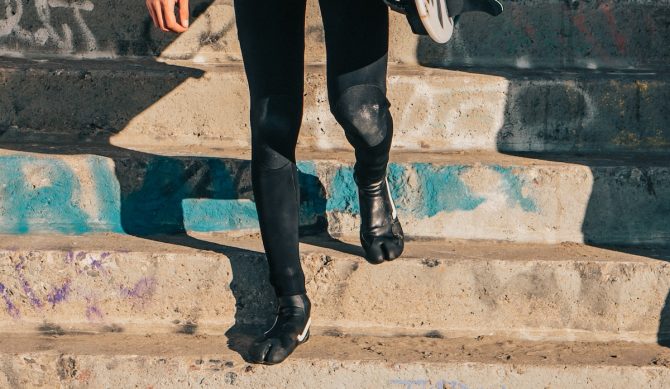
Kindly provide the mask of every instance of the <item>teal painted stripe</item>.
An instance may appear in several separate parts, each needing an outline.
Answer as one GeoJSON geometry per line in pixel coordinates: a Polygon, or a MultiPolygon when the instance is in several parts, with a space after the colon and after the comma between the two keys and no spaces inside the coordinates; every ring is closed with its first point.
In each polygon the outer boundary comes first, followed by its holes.
{"type": "Polygon", "coordinates": [[[216,231],[227,231],[249,229],[258,229],[259,227],[255,203],[250,200],[221,200],[199,199],[185,199],[182,204],[184,215],[184,223],[187,231],[205,232],[216,231]]]}
{"type": "MultiPolygon", "coordinates": [[[[181,159],[157,156],[130,163],[97,156],[82,157],[88,173],[77,171],[57,157],[37,157],[30,155],[0,156],[0,232],[20,234],[35,232],[52,232],[70,234],[81,234],[91,232],[123,232],[139,236],[161,233],[178,233],[188,231],[224,231],[258,228],[258,220],[248,175],[249,161],[210,159],[181,159]],[[93,181],[82,185],[84,179],[93,181]]],[[[392,162],[389,166],[389,184],[399,212],[419,220],[450,212],[475,210],[488,199],[473,192],[460,177],[472,167],[464,165],[442,165],[427,163],[398,164],[392,162]]],[[[352,166],[301,160],[298,164],[301,200],[300,217],[301,226],[318,230],[326,227],[326,212],[360,213],[352,166]]],[[[486,167],[500,175],[502,187],[510,208],[520,207],[527,212],[538,212],[538,207],[529,189],[526,177],[512,168],[491,165],[486,167]]]]}

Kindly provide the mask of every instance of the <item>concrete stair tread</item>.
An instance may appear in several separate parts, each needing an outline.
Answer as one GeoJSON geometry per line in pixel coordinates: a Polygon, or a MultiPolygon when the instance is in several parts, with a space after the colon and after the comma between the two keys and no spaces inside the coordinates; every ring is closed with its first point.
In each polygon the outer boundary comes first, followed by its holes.
{"type": "MultiPolygon", "coordinates": [[[[402,257],[392,262],[413,261],[447,260],[550,261],[572,262],[581,260],[617,263],[654,262],[660,260],[670,260],[670,248],[640,247],[627,247],[625,252],[612,248],[602,248],[575,243],[547,244],[522,243],[487,240],[454,240],[423,239],[419,240],[408,240],[402,257]]],[[[192,253],[219,255],[217,248],[224,247],[263,254],[263,247],[259,234],[250,234],[243,236],[235,236],[223,233],[192,233],[188,236],[184,235],[143,237],[109,233],[98,233],[83,235],[36,234],[30,235],[0,235],[0,250],[9,251],[31,251],[35,252],[64,251],[107,252],[173,254],[185,255],[192,253]],[[192,243],[194,238],[199,242],[199,246],[193,247],[192,243]]],[[[358,241],[354,237],[301,236],[301,254],[313,260],[321,256],[365,262],[361,256],[363,252],[358,241]]]]}
{"type": "MultiPolygon", "coordinates": [[[[392,150],[390,156],[391,162],[401,163],[486,164],[537,166],[583,165],[595,167],[618,166],[632,166],[641,167],[670,165],[670,153],[587,153],[527,152],[511,154],[485,150],[443,151],[392,150]]],[[[250,160],[252,151],[247,147],[213,147],[197,145],[167,146],[152,144],[121,147],[108,144],[85,143],[75,144],[49,144],[0,142],[0,155],[16,155],[17,151],[42,155],[61,156],[74,156],[97,155],[114,159],[130,158],[145,155],[151,155],[180,158],[202,158],[243,159],[250,160]]],[[[296,152],[297,161],[334,161],[352,163],[355,159],[352,148],[347,149],[319,150],[297,147],[296,152]]]]}
{"type": "MultiPolygon", "coordinates": [[[[363,336],[310,334],[309,340],[292,354],[293,360],[378,361],[398,363],[441,363],[466,362],[500,364],[549,365],[578,365],[582,364],[606,366],[670,366],[670,349],[656,344],[641,344],[633,342],[559,342],[512,340],[491,336],[482,336],[475,338],[436,338],[413,336],[363,336]]],[[[263,331],[265,327],[248,327],[225,335],[160,334],[130,335],[121,333],[40,335],[0,335],[0,348],[3,354],[49,354],[172,357],[203,357],[205,363],[211,363],[207,357],[232,361],[234,366],[245,362],[240,354],[253,338],[263,331]]]]}
{"type": "Polygon", "coordinates": [[[321,387],[325,388],[422,387],[495,388],[518,387],[601,387],[624,388],[634,384],[652,388],[662,388],[669,378],[670,350],[656,345],[643,345],[622,342],[600,343],[510,341],[498,338],[442,339],[414,337],[341,337],[313,335],[280,365],[268,366],[248,363],[243,359],[251,337],[232,334],[225,336],[155,335],[147,336],[128,336],[121,333],[89,336],[0,336],[0,343],[3,366],[0,383],[34,386],[59,383],[66,386],[95,386],[113,383],[116,387],[140,386],[181,387],[193,385],[200,387],[321,387]]]}
{"type": "MultiPolygon", "coordinates": [[[[203,63],[191,60],[151,58],[131,58],[125,57],[110,59],[74,59],[53,57],[43,58],[22,58],[0,56],[0,69],[26,69],[43,70],[58,69],[72,71],[137,71],[154,73],[179,71],[187,73],[192,70],[194,76],[198,76],[205,72],[244,72],[242,61],[234,60],[225,62],[203,63]]],[[[447,75],[451,77],[483,78],[493,76],[498,76],[507,78],[542,79],[607,78],[619,78],[624,77],[645,79],[664,80],[670,78],[670,74],[665,66],[661,67],[640,69],[618,69],[550,68],[523,69],[511,67],[498,67],[492,68],[477,66],[462,66],[456,65],[443,68],[439,67],[404,63],[389,63],[389,75],[447,75]]],[[[326,63],[306,63],[305,68],[306,73],[325,73],[326,63]]]]}

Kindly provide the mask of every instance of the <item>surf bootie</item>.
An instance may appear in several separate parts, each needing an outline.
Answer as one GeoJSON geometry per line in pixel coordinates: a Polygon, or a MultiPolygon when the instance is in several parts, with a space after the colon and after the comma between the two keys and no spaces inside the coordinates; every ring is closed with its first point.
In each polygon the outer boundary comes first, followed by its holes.
{"type": "Polygon", "coordinates": [[[269,330],[265,331],[262,336],[254,340],[250,350],[250,358],[252,362],[266,364],[276,364],[281,362],[289,356],[295,349],[299,345],[307,341],[309,337],[309,329],[311,322],[310,314],[311,312],[311,304],[306,294],[297,294],[299,295],[283,296],[278,297],[278,305],[274,324],[269,330]]]}
{"type": "Polygon", "coordinates": [[[389,188],[387,176],[376,182],[364,183],[354,173],[354,179],[358,187],[361,220],[360,229],[360,240],[365,253],[365,259],[372,264],[377,264],[394,259],[400,256],[404,248],[404,235],[389,188]]]}

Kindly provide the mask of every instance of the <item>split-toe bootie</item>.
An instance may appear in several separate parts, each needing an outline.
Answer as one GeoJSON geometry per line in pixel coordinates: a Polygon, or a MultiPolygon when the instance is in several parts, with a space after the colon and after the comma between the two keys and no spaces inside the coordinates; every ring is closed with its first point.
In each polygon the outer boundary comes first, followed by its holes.
{"type": "Polygon", "coordinates": [[[306,294],[298,294],[300,295],[282,296],[278,297],[278,305],[274,324],[269,330],[265,331],[262,336],[254,340],[250,352],[250,358],[252,362],[267,364],[274,364],[282,362],[285,359],[294,351],[297,346],[307,341],[309,337],[309,329],[311,322],[310,314],[311,310],[311,304],[306,294]]]}
{"type": "Polygon", "coordinates": [[[379,181],[362,183],[360,179],[354,173],[354,179],[358,187],[359,201],[361,218],[360,231],[360,240],[365,253],[365,258],[369,263],[378,264],[395,259],[402,254],[404,247],[404,235],[390,191],[388,181],[386,176],[379,181]]]}

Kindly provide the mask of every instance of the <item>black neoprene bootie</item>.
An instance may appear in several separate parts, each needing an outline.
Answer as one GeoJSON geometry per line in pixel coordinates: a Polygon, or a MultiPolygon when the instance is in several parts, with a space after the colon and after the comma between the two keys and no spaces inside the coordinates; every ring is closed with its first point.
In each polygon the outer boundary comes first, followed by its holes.
{"type": "Polygon", "coordinates": [[[309,337],[309,329],[311,322],[310,314],[311,312],[311,304],[306,294],[300,294],[288,296],[279,296],[275,321],[272,327],[264,333],[264,335],[254,340],[250,352],[250,358],[252,362],[267,364],[274,364],[282,362],[285,359],[294,351],[297,346],[307,341],[309,337]]]}
{"type": "Polygon", "coordinates": [[[395,259],[402,254],[404,247],[404,236],[403,232],[390,191],[386,175],[381,180],[362,183],[355,173],[354,178],[358,188],[361,219],[360,232],[360,240],[365,253],[365,258],[369,263],[377,264],[395,259]]]}

